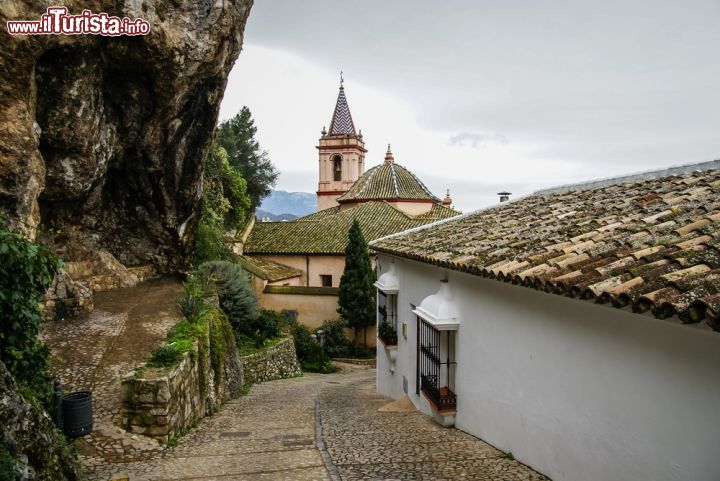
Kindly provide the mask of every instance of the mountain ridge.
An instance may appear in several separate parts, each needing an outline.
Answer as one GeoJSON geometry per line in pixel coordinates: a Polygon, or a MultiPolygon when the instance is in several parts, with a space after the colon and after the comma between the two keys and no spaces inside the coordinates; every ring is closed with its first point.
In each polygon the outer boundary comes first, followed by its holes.
{"type": "Polygon", "coordinates": [[[272,214],[275,216],[282,216],[290,214],[296,217],[301,217],[307,215],[316,211],[316,194],[307,192],[293,192],[281,190],[273,190],[268,197],[263,200],[256,213],[262,211],[266,214],[272,214]]]}

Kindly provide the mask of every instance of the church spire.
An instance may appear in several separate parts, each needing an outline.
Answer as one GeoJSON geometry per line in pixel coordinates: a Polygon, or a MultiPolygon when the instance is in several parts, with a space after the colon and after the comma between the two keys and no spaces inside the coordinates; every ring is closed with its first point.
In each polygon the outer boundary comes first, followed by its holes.
{"type": "Polygon", "coordinates": [[[344,80],[341,72],[341,79],[338,96],[329,131],[329,135],[338,134],[348,134],[357,135],[345,94],[343,84],[344,80]]]}
{"type": "Polygon", "coordinates": [[[389,143],[388,146],[384,161],[386,162],[384,163],[393,163],[394,161],[394,157],[391,150],[391,146],[389,143]]]}

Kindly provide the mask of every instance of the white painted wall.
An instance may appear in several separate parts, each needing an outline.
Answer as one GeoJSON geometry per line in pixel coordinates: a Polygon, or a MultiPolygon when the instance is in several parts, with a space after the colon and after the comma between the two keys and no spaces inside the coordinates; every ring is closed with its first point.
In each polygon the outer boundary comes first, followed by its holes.
{"type": "MultiPolygon", "coordinates": [[[[703,325],[686,326],[591,303],[558,296],[402,259],[394,259],[400,281],[398,325],[408,322],[408,338],[400,337],[395,372],[391,375],[385,350],[378,344],[378,391],[395,398],[403,396],[402,375],[408,379],[410,399],[425,413],[432,413],[425,398],[415,395],[415,317],[410,311],[410,304],[419,304],[423,298],[437,291],[440,279],[447,274],[451,291],[458,302],[461,316],[457,339],[456,393],[458,397],[456,427],[477,436],[558,481],[656,480],[720,481],[720,336],[703,325]]],[[[380,269],[390,258],[379,256],[380,269]]]]}

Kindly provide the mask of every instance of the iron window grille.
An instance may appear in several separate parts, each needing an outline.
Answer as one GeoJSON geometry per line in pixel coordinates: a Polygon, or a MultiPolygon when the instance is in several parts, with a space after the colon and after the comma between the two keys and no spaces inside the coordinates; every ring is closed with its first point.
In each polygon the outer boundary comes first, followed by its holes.
{"type": "Polygon", "coordinates": [[[382,291],[378,291],[379,298],[378,309],[379,319],[381,323],[388,323],[396,330],[397,326],[396,315],[396,295],[392,294],[387,294],[382,291]]]}
{"type": "Polygon", "coordinates": [[[438,411],[456,410],[456,394],[450,389],[453,384],[455,361],[451,360],[451,347],[453,343],[454,331],[444,331],[446,336],[442,336],[440,331],[418,316],[417,321],[418,350],[417,361],[417,394],[421,390],[438,411]],[[446,349],[441,353],[441,341],[446,340],[446,349]]]}

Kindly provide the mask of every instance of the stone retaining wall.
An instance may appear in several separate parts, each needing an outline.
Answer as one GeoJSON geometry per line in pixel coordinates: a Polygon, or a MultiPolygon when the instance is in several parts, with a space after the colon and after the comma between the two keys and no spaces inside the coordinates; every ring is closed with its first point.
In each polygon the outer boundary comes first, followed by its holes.
{"type": "Polygon", "coordinates": [[[122,424],[128,431],[149,436],[165,442],[171,437],[178,437],[196,421],[205,416],[206,408],[206,398],[201,391],[200,372],[205,370],[200,366],[201,362],[196,349],[195,353],[186,353],[178,366],[163,374],[157,370],[149,370],[146,374],[136,378],[134,372],[122,380],[122,399],[123,403],[122,424]]]}
{"type": "Polygon", "coordinates": [[[296,354],[294,343],[292,338],[285,338],[276,344],[260,352],[241,357],[244,375],[246,384],[250,384],[275,380],[298,376],[302,373],[296,354]]]}
{"type": "Polygon", "coordinates": [[[220,404],[241,394],[244,380],[242,365],[236,346],[231,340],[224,347],[225,353],[221,369],[218,375],[223,379],[218,379],[211,363],[210,340],[208,335],[203,341],[204,347],[196,342],[193,351],[184,354],[179,364],[172,368],[156,369],[141,369],[129,373],[122,379],[122,426],[130,432],[149,436],[166,443],[171,437],[179,437],[197,421],[217,410],[220,404]]]}
{"type": "Polygon", "coordinates": [[[184,354],[178,366],[162,369],[141,369],[129,373],[122,379],[122,426],[130,432],[150,436],[164,443],[173,437],[179,437],[198,420],[211,413],[224,401],[239,396],[243,385],[298,376],[302,374],[292,338],[286,338],[260,352],[240,357],[235,346],[227,346],[222,375],[222,379],[219,383],[210,362],[210,343],[208,337],[202,350],[197,342],[193,351],[184,354]]]}

